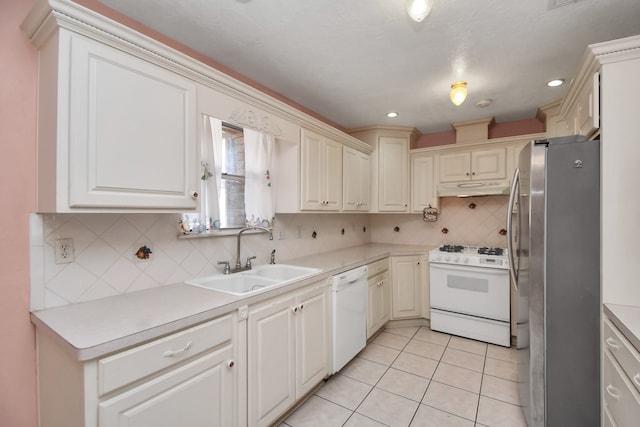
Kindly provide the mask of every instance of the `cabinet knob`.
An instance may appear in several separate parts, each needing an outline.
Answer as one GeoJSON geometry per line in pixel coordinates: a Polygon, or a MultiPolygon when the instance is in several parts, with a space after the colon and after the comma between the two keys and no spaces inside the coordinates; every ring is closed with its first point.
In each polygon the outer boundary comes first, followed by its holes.
{"type": "Polygon", "coordinates": [[[298,309],[298,308],[299,307],[296,306],[292,307],[292,309],[293,313],[297,313],[298,309]]]}
{"type": "Polygon", "coordinates": [[[191,195],[193,199],[197,199],[199,196],[198,192],[194,191],[191,195]]]}
{"type": "Polygon", "coordinates": [[[299,308],[301,309],[299,310],[303,310],[304,306],[303,304],[300,304],[299,308]]]}
{"type": "Polygon", "coordinates": [[[229,360],[227,363],[227,365],[229,368],[233,368],[235,366],[235,362],[233,360],[229,360]]]}

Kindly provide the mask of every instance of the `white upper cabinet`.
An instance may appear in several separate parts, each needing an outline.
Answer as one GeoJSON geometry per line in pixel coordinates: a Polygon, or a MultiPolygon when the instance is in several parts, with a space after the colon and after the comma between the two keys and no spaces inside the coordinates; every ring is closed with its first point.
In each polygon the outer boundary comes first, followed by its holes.
{"type": "Polygon", "coordinates": [[[408,171],[409,139],[400,137],[381,137],[379,141],[378,148],[378,210],[386,212],[408,212],[408,207],[409,186],[408,171]]]}
{"type": "Polygon", "coordinates": [[[438,208],[439,204],[435,189],[435,155],[415,154],[411,154],[411,212],[421,212],[426,208],[430,207],[434,208],[438,208]]]}
{"type": "Polygon", "coordinates": [[[409,212],[409,193],[410,189],[409,164],[409,151],[412,141],[416,141],[419,135],[416,129],[404,127],[388,126],[372,126],[349,131],[350,135],[366,143],[374,149],[371,155],[370,212],[393,212],[400,213],[409,212]]]}
{"type": "Polygon", "coordinates": [[[495,149],[468,151],[449,154],[443,154],[439,156],[439,182],[453,182],[473,180],[500,179],[506,178],[506,152],[505,148],[499,148],[495,149]]]}
{"type": "Polygon", "coordinates": [[[570,88],[568,93],[560,105],[560,114],[564,120],[565,128],[565,134],[577,134],[589,137],[593,136],[600,127],[600,72],[582,67],[579,72],[570,88]]]}
{"type": "Polygon", "coordinates": [[[196,133],[196,84],[187,78],[108,45],[61,28],[41,49],[39,82],[38,165],[38,187],[37,210],[43,212],[72,212],[106,210],[154,210],[171,211],[192,210],[197,207],[196,133]]]}
{"type": "Polygon", "coordinates": [[[369,210],[370,188],[370,159],[369,155],[345,146],[343,149],[343,211],[359,211],[366,212],[369,210]]]}
{"type": "Polygon", "coordinates": [[[276,139],[277,166],[273,176],[279,187],[276,203],[276,212],[293,213],[308,211],[340,211],[342,204],[342,146],[348,146],[366,154],[373,152],[371,146],[291,106],[177,50],[71,1],[38,1],[20,26],[39,51],[37,179],[37,212],[195,212],[198,208],[198,190],[201,173],[198,104],[208,106],[202,113],[234,125],[268,134],[276,139]],[[310,129],[323,138],[322,147],[306,146],[320,157],[310,155],[305,159],[313,170],[322,172],[320,177],[304,171],[301,163],[300,128],[310,129]],[[204,104],[198,98],[204,92],[208,98],[204,104]]]}
{"type": "Polygon", "coordinates": [[[324,211],[340,211],[342,204],[342,145],[323,136],[306,129],[301,130],[301,210],[324,211]]]}

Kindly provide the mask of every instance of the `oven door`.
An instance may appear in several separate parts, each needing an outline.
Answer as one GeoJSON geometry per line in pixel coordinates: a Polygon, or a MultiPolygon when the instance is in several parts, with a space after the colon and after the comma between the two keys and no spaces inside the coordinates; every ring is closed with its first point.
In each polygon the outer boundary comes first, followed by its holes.
{"type": "Polygon", "coordinates": [[[430,300],[431,308],[497,320],[510,322],[510,304],[509,271],[504,269],[452,265],[448,264],[430,263],[430,300]]]}

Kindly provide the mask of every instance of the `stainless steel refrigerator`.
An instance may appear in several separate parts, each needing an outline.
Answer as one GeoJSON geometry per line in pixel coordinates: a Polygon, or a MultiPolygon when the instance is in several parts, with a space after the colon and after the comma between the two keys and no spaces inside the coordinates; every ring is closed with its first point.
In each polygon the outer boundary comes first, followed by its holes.
{"type": "Polygon", "coordinates": [[[585,137],[574,136],[529,142],[522,150],[512,184],[507,222],[509,251],[513,284],[517,287],[517,339],[519,372],[518,389],[528,427],[579,427],[600,426],[600,141],[587,141],[585,137]]]}

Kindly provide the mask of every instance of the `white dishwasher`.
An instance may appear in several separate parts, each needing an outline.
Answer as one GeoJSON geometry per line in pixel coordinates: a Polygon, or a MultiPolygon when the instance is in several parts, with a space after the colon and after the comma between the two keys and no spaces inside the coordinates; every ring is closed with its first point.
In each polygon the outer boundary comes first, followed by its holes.
{"type": "Polygon", "coordinates": [[[367,282],[368,266],[363,266],[342,273],[333,277],[333,373],[338,372],[366,346],[366,340],[367,305],[368,301],[367,290],[367,282]]]}

